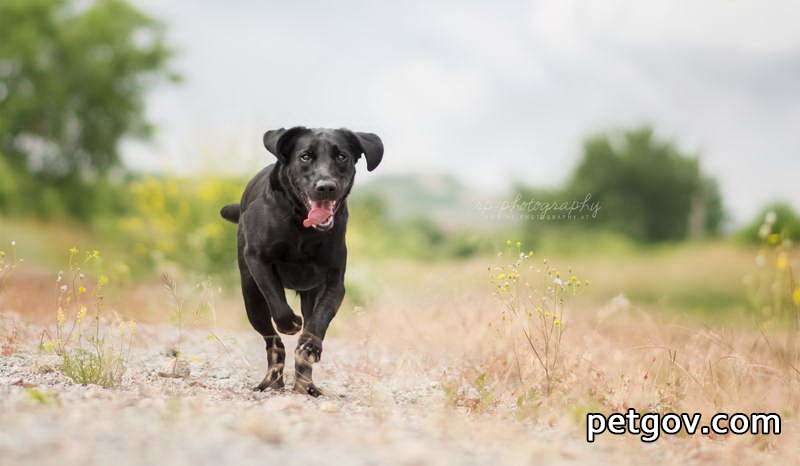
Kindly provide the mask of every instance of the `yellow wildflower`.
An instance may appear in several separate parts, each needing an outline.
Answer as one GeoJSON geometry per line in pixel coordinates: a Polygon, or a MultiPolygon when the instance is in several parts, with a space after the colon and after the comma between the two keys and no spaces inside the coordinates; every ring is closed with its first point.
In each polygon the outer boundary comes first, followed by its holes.
{"type": "Polygon", "coordinates": [[[80,286],[78,289],[78,293],[81,294],[85,293],[87,291],[85,287],[84,286],[80,286]]]}
{"type": "Polygon", "coordinates": [[[54,343],[50,340],[46,340],[42,345],[42,348],[44,351],[49,353],[54,351],[55,347],[54,343]]]}
{"type": "Polygon", "coordinates": [[[792,296],[793,300],[796,305],[800,306],[800,288],[796,288],[798,289],[795,289],[792,296]]]}
{"type": "Polygon", "coordinates": [[[788,266],[788,259],[786,254],[785,253],[781,253],[778,257],[776,261],[776,268],[779,270],[786,270],[788,266]]]}
{"type": "Polygon", "coordinates": [[[79,322],[85,317],[87,313],[87,309],[85,305],[81,305],[79,310],[76,316],[76,320],[79,322]]]}

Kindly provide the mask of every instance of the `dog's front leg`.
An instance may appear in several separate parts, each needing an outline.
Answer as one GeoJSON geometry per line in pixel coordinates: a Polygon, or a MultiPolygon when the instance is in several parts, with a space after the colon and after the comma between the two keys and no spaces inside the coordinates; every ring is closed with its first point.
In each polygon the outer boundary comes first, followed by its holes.
{"type": "Polygon", "coordinates": [[[302,327],[302,319],[293,312],[286,300],[285,292],[281,281],[272,264],[266,262],[257,254],[245,250],[245,262],[253,278],[264,297],[267,303],[271,316],[275,323],[278,331],[285,334],[292,335],[298,332],[302,327]]]}
{"type": "Polygon", "coordinates": [[[298,343],[295,352],[295,379],[294,390],[301,393],[308,394],[315,397],[321,394],[320,390],[312,383],[312,365],[321,359],[322,343],[329,325],[339,308],[344,296],[343,274],[336,273],[334,279],[327,284],[319,297],[310,316],[305,320],[303,332],[298,339],[298,343]]]}

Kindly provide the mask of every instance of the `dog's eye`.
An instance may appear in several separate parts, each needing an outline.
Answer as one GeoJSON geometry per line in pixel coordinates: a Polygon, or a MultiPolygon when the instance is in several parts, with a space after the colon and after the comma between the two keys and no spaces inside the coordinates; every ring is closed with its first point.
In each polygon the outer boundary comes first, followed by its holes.
{"type": "Polygon", "coordinates": [[[336,157],[336,160],[339,162],[344,162],[348,160],[348,155],[342,152],[339,152],[336,157]]]}
{"type": "Polygon", "coordinates": [[[309,152],[305,152],[301,154],[300,153],[299,160],[303,162],[308,162],[312,160],[312,154],[309,152]]]}

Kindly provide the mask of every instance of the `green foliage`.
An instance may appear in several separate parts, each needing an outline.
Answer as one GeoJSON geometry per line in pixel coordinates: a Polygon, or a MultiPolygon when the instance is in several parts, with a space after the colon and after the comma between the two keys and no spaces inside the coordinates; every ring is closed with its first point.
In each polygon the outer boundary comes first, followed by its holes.
{"type": "MultiPolygon", "coordinates": [[[[16,191],[25,194],[25,209],[45,216],[62,211],[74,215],[89,211],[86,202],[103,202],[105,185],[94,182],[119,164],[119,141],[126,136],[148,137],[151,129],[144,117],[144,95],[157,81],[176,78],[165,68],[172,53],[163,41],[163,26],[122,0],[100,0],[88,3],[69,0],[9,0],[0,3],[0,163],[0,180],[12,177],[17,181],[16,191]]],[[[0,189],[0,210],[13,210],[8,193],[0,189]]]]}
{"type": "Polygon", "coordinates": [[[348,227],[348,248],[357,254],[363,254],[374,258],[393,257],[405,257],[422,260],[434,260],[444,258],[466,258],[490,250],[489,240],[474,233],[462,231],[447,231],[425,215],[406,218],[391,218],[385,200],[379,193],[370,193],[355,195],[348,201],[350,216],[348,227]]]}
{"type": "MultiPolygon", "coordinates": [[[[102,181],[96,182],[93,189],[106,192],[102,197],[84,203],[90,224],[52,223],[66,227],[73,224],[79,230],[72,244],[88,244],[108,250],[118,263],[109,272],[121,269],[117,282],[132,272],[132,276],[141,276],[156,271],[172,271],[176,268],[202,277],[210,275],[225,281],[238,277],[236,265],[236,226],[222,219],[219,214],[221,206],[239,201],[246,182],[245,178],[226,178],[213,175],[198,175],[191,177],[163,176],[149,176],[134,178],[117,185],[102,181]]],[[[408,258],[426,260],[449,258],[465,258],[487,250],[488,241],[471,233],[446,231],[430,220],[421,217],[404,220],[387,218],[385,205],[378,196],[360,196],[349,201],[350,219],[348,227],[348,244],[351,254],[378,258],[408,258]]],[[[26,194],[18,191],[10,193],[10,199],[21,199],[26,194]]],[[[38,194],[44,197],[49,190],[42,188],[38,194]]],[[[57,211],[59,196],[53,197],[57,211]]]]}
{"type": "Polygon", "coordinates": [[[648,242],[685,239],[690,232],[690,217],[694,208],[701,208],[707,213],[701,224],[703,232],[716,233],[721,219],[720,197],[715,183],[705,178],[701,172],[696,158],[683,153],[671,142],[656,139],[651,128],[641,128],[625,132],[618,137],[599,135],[588,139],[584,145],[584,156],[568,184],[567,191],[576,195],[591,193],[603,206],[598,222],[635,239],[648,242]]]}
{"type": "Polygon", "coordinates": [[[46,391],[42,391],[34,387],[29,387],[25,389],[25,392],[32,403],[42,405],[52,405],[58,403],[58,398],[54,393],[46,391]]]}
{"type": "Polygon", "coordinates": [[[117,354],[111,355],[105,355],[99,352],[79,348],[64,353],[61,368],[63,374],[74,382],[80,384],[93,384],[108,388],[118,386],[126,370],[125,361],[123,357],[117,354]]]}
{"type": "Polygon", "coordinates": [[[8,164],[0,152],[0,212],[5,212],[12,206],[12,199],[18,191],[18,188],[16,180],[12,173],[8,164]]]}
{"type": "MultiPolygon", "coordinates": [[[[583,157],[564,189],[539,195],[546,199],[581,200],[588,194],[602,206],[597,217],[585,222],[578,222],[568,219],[548,223],[556,226],[560,224],[581,225],[607,228],[639,241],[654,242],[686,239],[688,235],[717,234],[723,217],[721,198],[716,183],[701,172],[697,159],[680,151],[672,142],[656,139],[651,128],[640,128],[617,135],[599,135],[589,138],[584,144],[583,157]]],[[[528,221],[528,228],[534,228],[537,220],[528,221]]]]}
{"type": "Polygon", "coordinates": [[[798,249],[788,234],[790,230],[787,224],[796,226],[797,216],[787,204],[775,204],[769,206],[758,229],[757,237],[761,240],[761,246],[755,261],[756,268],[743,279],[754,311],[754,317],[770,350],[784,366],[800,376],[800,287],[798,280],[798,249]],[[783,215],[780,219],[783,223],[779,225],[778,210],[783,215]]]}
{"type": "Polygon", "coordinates": [[[612,254],[624,255],[639,252],[648,248],[648,246],[633,241],[622,233],[602,229],[596,230],[590,230],[585,227],[591,224],[587,222],[586,224],[570,225],[566,224],[555,227],[532,229],[525,230],[522,240],[534,249],[539,252],[567,257],[581,256],[585,257],[595,254],[607,255],[612,254]]]}
{"type": "Polygon", "coordinates": [[[740,231],[738,236],[745,241],[753,243],[758,243],[766,238],[765,227],[765,221],[769,216],[772,221],[770,224],[772,233],[776,233],[784,237],[793,241],[800,241],[800,216],[789,203],[783,202],[774,202],[764,207],[748,226],[747,226],[740,231]]]}
{"type": "Polygon", "coordinates": [[[238,200],[245,185],[244,180],[207,176],[194,178],[162,177],[147,177],[128,184],[126,196],[130,200],[126,213],[120,218],[110,218],[104,221],[101,229],[118,236],[129,245],[134,261],[152,268],[161,264],[175,264],[187,270],[207,274],[216,274],[235,271],[235,253],[236,227],[222,219],[219,214],[221,206],[238,200]]]}
{"type": "Polygon", "coordinates": [[[93,180],[86,180],[71,177],[59,179],[53,178],[46,180],[37,175],[9,170],[0,159],[0,214],[27,217],[37,217],[46,219],[75,220],[82,222],[90,222],[98,218],[121,214],[125,209],[125,181],[113,181],[104,176],[93,180]],[[5,178],[14,181],[7,184],[1,184],[5,178]]]}

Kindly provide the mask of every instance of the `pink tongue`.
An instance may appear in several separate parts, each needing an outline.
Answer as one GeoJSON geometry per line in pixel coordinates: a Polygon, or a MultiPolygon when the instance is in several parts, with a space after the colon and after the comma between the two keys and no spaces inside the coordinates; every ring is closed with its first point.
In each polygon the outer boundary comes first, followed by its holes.
{"type": "Polygon", "coordinates": [[[333,215],[333,201],[311,201],[312,207],[309,212],[307,217],[303,222],[303,226],[307,228],[324,223],[333,215]]]}

